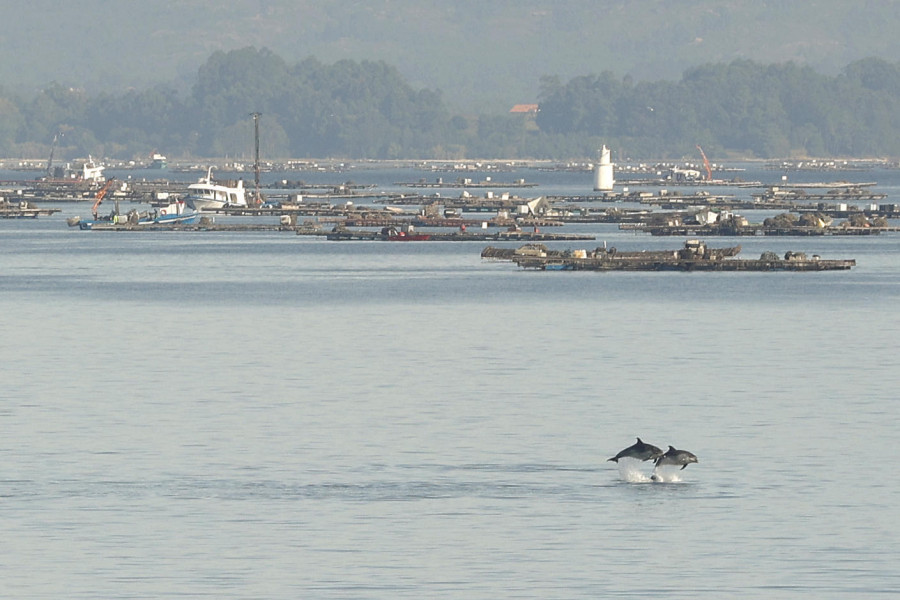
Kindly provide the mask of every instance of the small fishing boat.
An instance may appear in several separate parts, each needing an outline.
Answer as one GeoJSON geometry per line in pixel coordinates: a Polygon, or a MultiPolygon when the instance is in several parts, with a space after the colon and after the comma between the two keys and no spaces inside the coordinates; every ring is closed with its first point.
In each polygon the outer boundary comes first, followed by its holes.
{"type": "Polygon", "coordinates": [[[152,218],[147,223],[164,225],[185,224],[195,223],[199,219],[200,215],[197,211],[189,208],[184,200],[179,199],[162,208],[157,212],[151,212],[152,218]]]}
{"type": "Polygon", "coordinates": [[[200,217],[200,213],[187,207],[185,201],[177,200],[158,210],[140,212],[133,210],[125,214],[120,214],[117,207],[109,215],[96,217],[88,220],[83,220],[79,217],[72,217],[66,220],[70,227],[78,227],[83,230],[90,230],[98,226],[125,225],[132,227],[138,227],[150,225],[175,225],[192,224],[198,221],[200,217]]]}

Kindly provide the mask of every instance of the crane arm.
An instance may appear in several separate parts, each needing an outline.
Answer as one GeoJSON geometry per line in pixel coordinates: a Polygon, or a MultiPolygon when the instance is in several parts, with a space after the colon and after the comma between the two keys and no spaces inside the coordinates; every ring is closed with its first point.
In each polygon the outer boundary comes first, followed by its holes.
{"type": "Polygon", "coordinates": [[[112,186],[115,180],[114,178],[109,178],[106,182],[102,188],[97,192],[95,196],[96,200],[92,208],[92,213],[95,219],[97,219],[98,209],[109,190],[112,186]]]}
{"type": "Polygon", "coordinates": [[[709,162],[701,146],[697,145],[697,149],[699,150],[703,160],[707,176],[707,181],[712,181],[712,176],[711,167],[709,162]]]}

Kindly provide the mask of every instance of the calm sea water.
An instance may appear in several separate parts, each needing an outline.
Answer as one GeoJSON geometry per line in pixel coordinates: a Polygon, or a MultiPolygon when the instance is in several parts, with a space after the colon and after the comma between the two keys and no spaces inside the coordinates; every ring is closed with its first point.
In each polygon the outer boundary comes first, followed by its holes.
{"type": "MultiPolygon", "coordinates": [[[[63,219],[90,208],[80,204],[46,219],[0,222],[0,354],[3,364],[0,447],[0,596],[8,598],[724,598],[865,598],[900,595],[900,484],[891,462],[900,441],[898,336],[900,332],[900,234],[853,238],[740,240],[746,256],[791,249],[858,261],[855,271],[832,273],[539,273],[479,259],[481,245],[337,243],[285,234],[118,234],[69,230],[63,219]],[[689,449],[700,458],[674,483],[631,483],[608,458],[638,437],[654,444],[689,449]]],[[[614,226],[581,226],[602,240],[624,249],[676,247],[682,241],[618,232],[614,226]]],[[[588,190],[590,174],[524,174],[547,185],[536,193],[588,190]]],[[[900,173],[868,172],[853,175],[898,198],[900,173]]],[[[417,173],[371,172],[383,185],[417,173]]]]}

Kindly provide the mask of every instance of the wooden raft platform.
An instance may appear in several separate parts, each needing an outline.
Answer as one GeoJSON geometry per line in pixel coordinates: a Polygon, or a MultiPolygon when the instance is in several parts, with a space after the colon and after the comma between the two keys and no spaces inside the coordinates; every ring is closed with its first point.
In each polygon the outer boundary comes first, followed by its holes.
{"type": "Polygon", "coordinates": [[[613,248],[598,248],[594,251],[553,251],[540,244],[530,244],[515,250],[486,247],[482,253],[482,258],[510,261],[525,269],[552,270],[629,271],[734,271],[757,272],[782,271],[817,271],[848,270],[856,264],[854,259],[824,260],[814,255],[811,259],[802,253],[787,252],[783,258],[771,252],[764,252],[759,259],[737,259],[732,257],[740,251],[740,247],[720,249],[711,249],[698,240],[688,240],[682,250],[619,253],[613,248]]]}
{"type": "Polygon", "coordinates": [[[51,208],[39,208],[27,202],[15,203],[11,203],[0,200],[0,218],[10,219],[19,218],[35,218],[39,216],[48,216],[61,211],[61,209],[51,208]]]}
{"type": "Polygon", "coordinates": [[[94,224],[89,230],[94,231],[139,232],[161,231],[184,232],[252,232],[275,231],[294,231],[295,227],[277,224],[218,224],[213,223],[181,224],[102,223],[94,224]]]}
{"type": "Polygon", "coordinates": [[[893,231],[897,228],[885,227],[863,227],[841,226],[816,227],[806,226],[781,227],[777,226],[753,225],[734,226],[726,224],[717,224],[700,226],[696,225],[640,225],[621,224],[618,229],[625,230],[635,230],[649,233],[654,236],[792,236],[796,237],[845,236],[878,235],[883,232],[893,231]]]}
{"type": "Polygon", "coordinates": [[[489,180],[478,181],[474,181],[468,178],[460,178],[454,181],[449,181],[445,182],[441,179],[434,181],[427,181],[423,180],[412,182],[395,182],[393,185],[412,188],[528,188],[535,187],[539,184],[532,182],[527,182],[523,179],[512,182],[505,182],[489,180]]]}
{"type": "Polygon", "coordinates": [[[401,233],[388,231],[338,229],[327,232],[307,231],[298,231],[298,235],[323,235],[330,241],[444,241],[468,242],[477,241],[481,242],[490,241],[574,241],[595,240],[595,235],[547,233],[526,231],[478,232],[425,232],[417,231],[413,234],[405,235],[401,233]]]}

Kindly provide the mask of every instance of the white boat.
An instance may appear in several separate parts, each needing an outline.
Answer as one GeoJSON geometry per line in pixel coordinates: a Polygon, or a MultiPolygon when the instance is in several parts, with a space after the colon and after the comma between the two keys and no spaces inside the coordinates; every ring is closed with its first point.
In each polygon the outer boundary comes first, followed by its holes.
{"type": "Polygon", "coordinates": [[[89,156],[89,159],[82,166],[82,170],[81,179],[90,182],[103,182],[105,178],[103,174],[104,166],[95,162],[93,158],[89,156]]]}
{"type": "Polygon", "coordinates": [[[188,186],[187,194],[184,199],[188,206],[196,210],[215,210],[230,207],[244,207],[248,206],[243,185],[243,180],[238,180],[234,186],[230,186],[224,183],[215,183],[212,178],[212,167],[209,167],[207,176],[188,186]]]}

